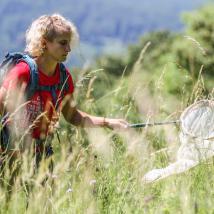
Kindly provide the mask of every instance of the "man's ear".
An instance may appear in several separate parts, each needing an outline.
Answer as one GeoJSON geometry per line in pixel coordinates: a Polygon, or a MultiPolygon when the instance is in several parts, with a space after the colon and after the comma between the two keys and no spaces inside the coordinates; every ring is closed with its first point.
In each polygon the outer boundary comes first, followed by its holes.
{"type": "Polygon", "coordinates": [[[42,43],[42,48],[43,50],[47,49],[47,40],[44,38],[42,38],[41,45],[42,43]]]}

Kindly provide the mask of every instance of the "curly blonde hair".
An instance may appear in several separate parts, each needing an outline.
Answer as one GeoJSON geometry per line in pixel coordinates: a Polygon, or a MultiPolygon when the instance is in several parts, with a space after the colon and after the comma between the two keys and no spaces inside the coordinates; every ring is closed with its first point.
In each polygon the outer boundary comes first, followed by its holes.
{"type": "Polygon", "coordinates": [[[76,28],[74,24],[59,14],[54,14],[52,15],[43,15],[36,19],[27,30],[26,33],[26,46],[25,51],[29,53],[32,56],[37,57],[42,55],[44,50],[43,39],[47,39],[48,41],[52,41],[55,37],[57,35],[62,32],[70,32],[71,34],[71,42],[70,44],[72,48],[78,41],[79,40],[79,36],[76,28]]]}

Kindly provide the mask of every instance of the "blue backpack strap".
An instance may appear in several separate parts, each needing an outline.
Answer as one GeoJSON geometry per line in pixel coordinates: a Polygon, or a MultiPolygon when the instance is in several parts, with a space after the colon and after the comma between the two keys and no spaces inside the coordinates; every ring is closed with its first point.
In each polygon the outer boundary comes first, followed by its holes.
{"type": "Polygon", "coordinates": [[[17,52],[10,52],[9,54],[8,52],[0,66],[1,71],[0,74],[0,83],[1,85],[3,81],[6,74],[10,69],[11,68],[21,61],[23,61],[27,63],[29,65],[30,69],[30,81],[27,87],[26,92],[27,98],[30,98],[38,88],[38,68],[36,63],[33,58],[30,57],[27,53],[17,52]]]}
{"type": "Polygon", "coordinates": [[[5,65],[6,64],[8,64],[6,63],[12,59],[13,59],[14,65],[17,61],[18,60],[23,57],[24,54],[20,52],[10,52],[6,54],[5,57],[5,58],[1,64],[1,67],[5,65]]]}
{"type": "MultiPolygon", "coordinates": [[[[60,82],[58,86],[60,88],[58,88],[60,91],[60,96],[59,98],[64,96],[66,91],[68,91],[69,87],[68,81],[68,77],[65,65],[62,63],[59,64],[60,72],[60,82]]],[[[58,105],[57,105],[58,103],[56,103],[56,107],[58,107],[58,105]]]]}
{"type": "Polygon", "coordinates": [[[0,66],[0,84],[1,86],[9,70],[18,62],[21,57],[22,59],[23,54],[19,52],[14,52],[12,53],[7,53],[5,57],[0,66]]]}
{"type": "Polygon", "coordinates": [[[65,65],[62,63],[59,64],[60,68],[60,85],[63,90],[68,91],[69,86],[68,83],[68,77],[65,65]]]}
{"type": "Polygon", "coordinates": [[[27,99],[30,99],[32,97],[36,90],[38,90],[39,86],[38,68],[38,67],[34,59],[32,59],[29,55],[25,54],[24,54],[22,58],[21,57],[20,61],[23,61],[27,63],[30,68],[30,81],[28,85],[27,84],[26,93],[27,99]]]}
{"type": "Polygon", "coordinates": [[[68,77],[67,73],[66,68],[64,64],[62,63],[59,64],[60,72],[60,80],[59,87],[61,91],[62,89],[61,94],[61,96],[64,96],[64,94],[67,90],[68,92],[69,87],[68,80],[69,75],[68,77]]]}
{"type": "Polygon", "coordinates": [[[62,63],[59,64],[60,74],[60,80],[59,84],[55,85],[48,86],[50,85],[44,86],[38,86],[37,90],[45,91],[49,91],[51,94],[53,99],[53,103],[54,103],[56,110],[59,106],[59,104],[57,98],[56,90],[60,90],[60,97],[58,99],[61,97],[63,97],[66,91],[68,91],[69,86],[68,83],[68,77],[65,65],[62,63]]]}

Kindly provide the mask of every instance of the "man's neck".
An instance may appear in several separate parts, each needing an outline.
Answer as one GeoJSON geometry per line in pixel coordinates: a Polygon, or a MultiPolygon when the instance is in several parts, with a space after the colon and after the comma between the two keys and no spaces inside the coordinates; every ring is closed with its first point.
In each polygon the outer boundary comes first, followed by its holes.
{"type": "Polygon", "coordinates": [[[50,60],[50,57],[41,56],[37,58],[36,61],[37,64],[40,71],[41,71],[48,76],[52,76],[54,75],[57,64],[57,62],[52,60],[51,58],[50,60]]]}

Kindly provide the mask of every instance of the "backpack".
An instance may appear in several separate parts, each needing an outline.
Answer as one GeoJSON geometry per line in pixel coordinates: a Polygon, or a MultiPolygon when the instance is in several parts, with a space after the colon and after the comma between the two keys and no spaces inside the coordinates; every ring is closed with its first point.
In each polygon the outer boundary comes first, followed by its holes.
{"type": "MultiPolygon", "coordinates": [[[[60,83],[56,85],[50,86],[41,86],[39,85],[39,81],[38,70],[37,65],[32,57],[26,53],[17,52],[13,52],[7,54],[4,59],[0,65],[0,87],[11,68],[21,61],[23,61],[27,63],[30,68],[30,80],[27,86],[25,91],[27,100],[29,100],[33,96],[36,91],[48,91],[52,94],[54,104],[57,110],[58,106],[56,90],[60,90],[60,96],[63,96],[66,91],[68,91],[68,87],[69,87],[67,80],[68,78],[67,74],[66,69],[63,63],[59,63],[60,73],[60,83]]],[[[10,136],[9,130],[6,125],[2,126],[6,120],[7,118],[7,114],[1,118],[0,125],[1,123],[0,131],[0,135],[1,147],[3,151],[6,150],[9,144],[9,140],[10,136]]]]}

